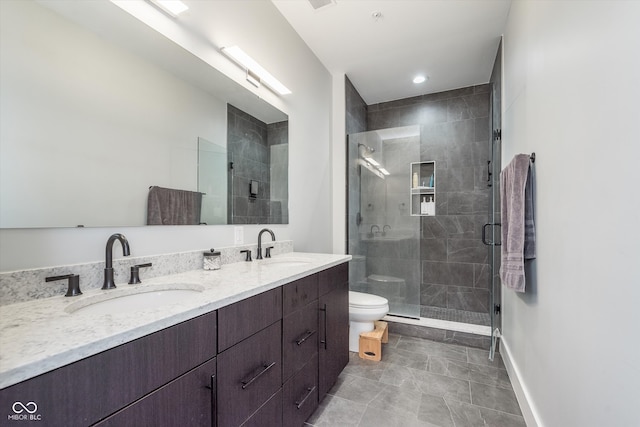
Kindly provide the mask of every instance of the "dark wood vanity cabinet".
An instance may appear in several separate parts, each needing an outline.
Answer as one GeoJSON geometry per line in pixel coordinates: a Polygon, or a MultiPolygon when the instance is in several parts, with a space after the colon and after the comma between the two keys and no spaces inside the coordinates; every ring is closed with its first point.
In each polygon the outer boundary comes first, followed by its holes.
{"type": "Polygon", "coordinates": [[[270,290],[41,375],[0,390],[0,406],[9,409],[14,402],[36,402],[41,418],[32,422],[21,420],[20,425],[85,426],[211,426],[301,426],[315,410],[348,361],[348,271],[345,263],[270,290]]]}
{"type": "MultiPolygon", "coordinates": [[[[219,327],[218,332],[219,347],[221,352],[218,356],[217,395],[217,422],[219,427],[250,425],[266,413],[281,411],[282,405],[281,396],[278,403],[275,395],[280,392],[282,385],[282,288],[279,287],[219,309],[218,314],[219,327]]],[[[270,423],[263,419],[264,425],[280,425],[270,423]]]]}
{"type": "Polygon", "coordinates": [[[318,273],[319,289],[319,397],[320,401],[336,382],[337,378],[349,361],[349,323],[348,264],[345,263],[318,273]]]}
{"type": "Polygon", "coordinates": [[[121,410],[95,425],[99,427],[138,427],[142,425],[151,426],[170,426],[211,427],[215,414],[215,401],[216,397],[215,388],[216,359],[214,358],[121,410]]]}
{"type": "MultiPolygon", "coordinates": [[[[2,408],[10,408],[13,402],[34,402],[41,418],[32,425],[70,426],[88,426],[100,421],[166,385],[216,356],[217,351],[216,336],[216,312],[211,312],[70,364],[33,378],[0,390],[0,404],[2,408]]],[[[191,395],[174,394],[174,405],[191,405],[191,395]]],[[[215,365],[208,364],[206,374],[215,373],[215,365]]],[[[185,386],[182,382],[172,388],[180,390],[185,386]]],[[[211,408],[211,400],[207,400],[207,408],[211,408]]],[[[21,425],[28,425],[29,421],[20,421],[21,425]]],[[[162,422],[156,426],[170,425],[162,422]]],[[[211,396],[212,391],[208,390],[206,395],[211,396]]]]}
{"type": "Polygon", "coordinates": [[[284,306],[283,333],[283,426],[301,426],[318,406],[318,366],[317,362],[318,348],[318,273],[285,285],[283,289],[284,306]]]}
{"type": "Polygon", "coordinates": [[[242,424],[267,402],[282,387],[281,323],[279,321],[223,352],[218,357],[218,426],[238,426],[242,424]]]}

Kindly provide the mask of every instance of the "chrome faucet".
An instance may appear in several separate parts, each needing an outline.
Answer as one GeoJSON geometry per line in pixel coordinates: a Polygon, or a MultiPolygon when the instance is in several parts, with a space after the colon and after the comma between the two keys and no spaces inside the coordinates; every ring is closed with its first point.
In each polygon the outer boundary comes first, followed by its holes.
{"type": "MultiPolygon", "coordinates": [[[[261,241],[262,235],[265,232],[271,233],[270,234],[273,242],[274,240],[275,242],[276,238],[274,233],[271,229],[263,228],[259,233],[258,238],[258,242],[257,255],[256,259],[263,259],[262,254],[262,243],[261,241]]],[[[270,254],[268,250],[266,258],[270,258],[270,254]]]]}
{"type": "Polygon", "coordinates": [[[382,235],[385,236],[387,231],[387,227],[390,231],[391,227],[390,225],[384,225],[383,228],[382,235]]]}
{"type": "Polygon", "coordinates": [[[102,288],[103,290],[116,288],[114,281],[114,274],[112,264],[112,257],[113,245],[116,240],[120,241],[123,251],[123,256],[130,256],[130,251],[128,241],[124,235],[117,233],[110,236],[107,242],[106,247],[106,263],[104,271],[104,282],[102,288]]]}

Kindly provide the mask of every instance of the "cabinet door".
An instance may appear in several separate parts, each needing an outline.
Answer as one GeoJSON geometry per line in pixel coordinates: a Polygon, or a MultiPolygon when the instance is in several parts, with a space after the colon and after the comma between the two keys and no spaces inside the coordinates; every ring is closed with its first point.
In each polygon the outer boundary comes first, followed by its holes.
{"type": "Polygon", "coordinates": [[[246,421],[240,427],[279,427],[283,425],[282,396],[282,390],[280,389],[264,404],[246,421]]]}
{"type": "Polygon", "coordinates": [[[101,427],[137,427],[141,425],[160,427],[169,427],[182,425],[195,426],[211,426],[214,415],[216,359],[214,358],[141,399],[95,425],[101,427]]]}
{"type": "Polygon", "coordinates": [[[322,271],[318,273],[318,292],[319,296],[327,294],[327,293],[339,288],[342,284],[348,283],[348,263],[345,263],[338,265],[322,271]]]}
{"type": "Polygon", "coordinates": [[[77,426],[84,427],[101,420],[182,375],[216,355],[216,312],[214,311],[111,349],[6,388],[0,391],[0,403],[2,407],[10,407],[13,402],[35,402],[44,425],[72,427],[77,426]]]}
{"type": "Polygon", "coordinates": [[[281,320],[270,326],[234,346],[218,355],[218,373],[217,378],[218,402],[217,407],[218,423],[219,427],[236,426],[241,425],[281,387],[282,381],[281,320]]]}
{"type": "Polygon", "coordinates": [[[282,287],[274,289],[257,295],[219,309],[218,314],[218,351],[222,352],[237,343],[282,318],[282,287]]]}
{"type": "Polygon", "coordinates": [[[319,343],[319,399],[321,400],[335,383],[338,377],[348,362],[349,356],[349,320],[348,283],[342,283],[334,290],[319,298],[319,328],[320,332],[319,343]]]}
{"type": "Polygon", "coordinates": [[[297,280],[288,284],[283,287],[283,317],[288,315],[297,310],[304,307],[312,301],[317,300],[318,294],[318,275],[316,274],[297,280]]]}
{"type": "Polygon", "coordinates": [[[316,354],[310,359],[308,363],[289,380],[283,386],[283,426],[287,426],[297,427],[302,426],[307,419],[314,412],[318,405],[318,358],[316,354]]]}
{"type": "Polygon", "coordinates": [[[283,353],[283,382],[305,365],[313,355],[317,353],[318,349],[318,304],[316,299],[315,301],[296,311],[290,314],[283,319],[283,335],[282,339],[283,353]]]}

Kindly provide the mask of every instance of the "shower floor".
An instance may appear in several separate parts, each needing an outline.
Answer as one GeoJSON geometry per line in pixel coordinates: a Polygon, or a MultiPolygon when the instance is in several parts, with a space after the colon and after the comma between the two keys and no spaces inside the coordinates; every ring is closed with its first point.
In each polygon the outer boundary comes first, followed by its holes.
{"type": "Polygon", "coordinates": [[[488,313],[484,313],[444,308],[429,306],[421,306],[421,317],[463,323],[486,326],[490,326],[490,317],[488,313]]]}

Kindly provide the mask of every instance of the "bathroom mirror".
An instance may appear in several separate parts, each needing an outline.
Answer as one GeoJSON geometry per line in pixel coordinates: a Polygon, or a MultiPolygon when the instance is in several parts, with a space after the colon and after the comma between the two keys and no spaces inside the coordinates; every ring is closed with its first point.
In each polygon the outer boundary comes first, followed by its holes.
{"type": "MultiPolygon", "coordinates": [[[[193,191],[198,191],[198,139],[225,147],[227,143],[230,105],[268,126],[287,123],[286,115],[196,57],[109,2],[49,2],[8,0],[2,2],[0,45],[0,123],[0,228],[131,226],[145,226],[147,197],[150,185],[193,191]]],[[[213,194],[227,202],[221,209],[227,213],[226,220],[214,223],[244,223],[245,219],[235,220],[228,202],[228,183],[221,183],[213,194]]],[[[283,215],[267,217],[266,222],[287,221],[283,215]]],[[[208,204],[210,211],[221,212],[215,206],[208,204]]]]}

